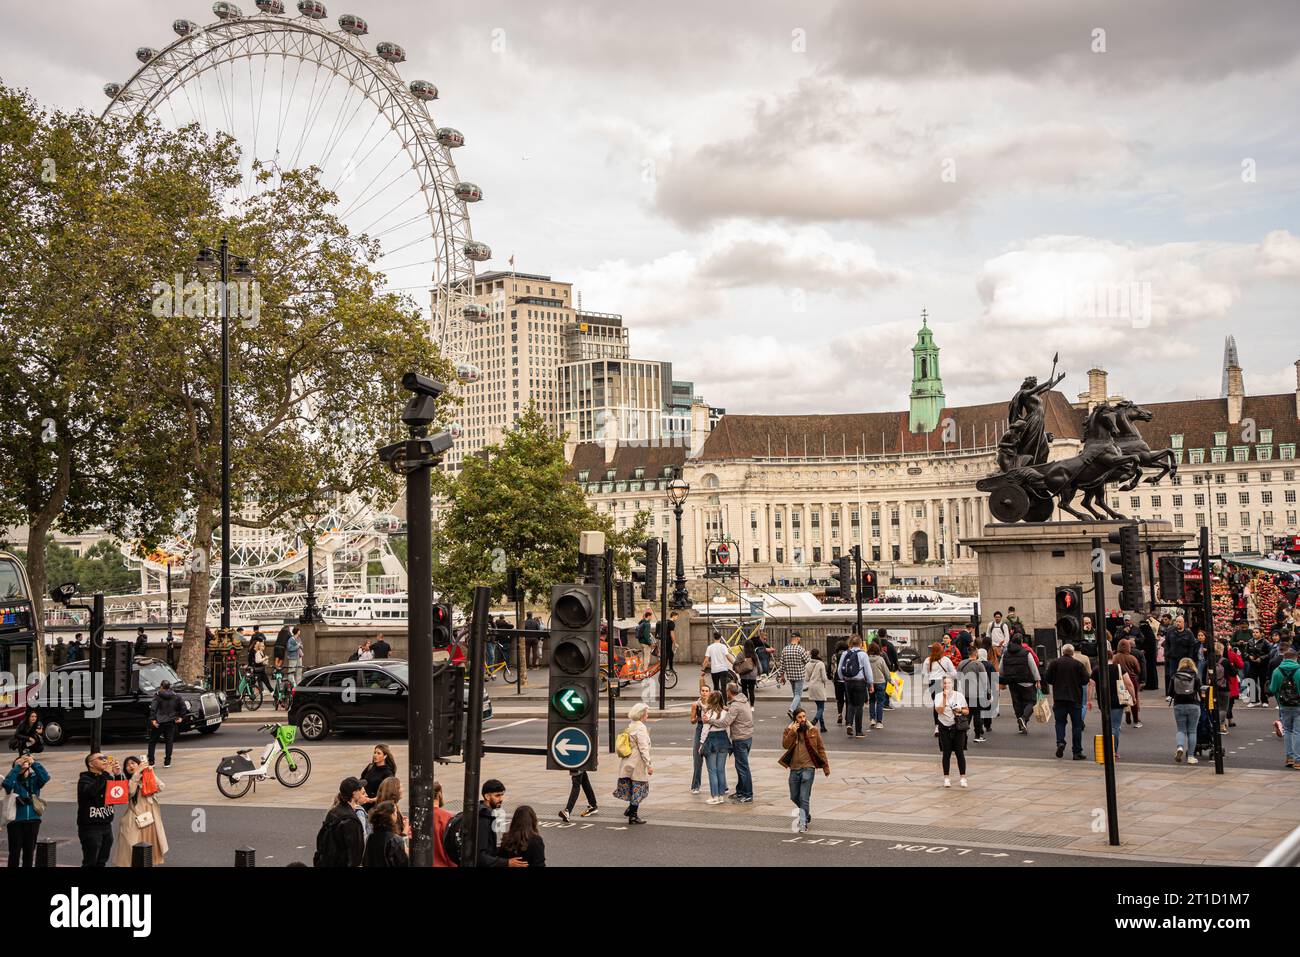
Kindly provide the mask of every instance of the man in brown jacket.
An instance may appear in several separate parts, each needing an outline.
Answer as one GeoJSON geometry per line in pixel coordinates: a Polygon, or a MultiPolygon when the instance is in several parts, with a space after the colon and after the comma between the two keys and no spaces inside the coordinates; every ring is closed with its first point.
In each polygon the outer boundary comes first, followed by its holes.
{"type": "Polygon", "coordinates": [[[821,769],[828,777],[830,772],[829,762],[820,734],[815,726],[809,724],[804,708],[798,708],[794,713],[794,721],[785,728],[782,741],[785,752],[779,760],[780,765],[788,769],[790,797],[793,804],[798,808],[797,829],[799,833],[806,832],[811,821],[810,805],[811,793],[816,770],[821,769]]]}

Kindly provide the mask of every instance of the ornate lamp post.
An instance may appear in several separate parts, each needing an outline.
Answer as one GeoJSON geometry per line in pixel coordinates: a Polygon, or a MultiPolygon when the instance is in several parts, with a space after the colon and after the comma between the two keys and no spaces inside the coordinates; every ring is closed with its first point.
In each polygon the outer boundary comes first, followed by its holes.
{"type": "Polygon", "coordinates": [[[316,599],[314,569],[314,555],[316,540],[316,523],[319,517],[313,514],[305,516],[308,527],[306,535],[307,555],[306,601],[299,619],[301,624],[320,623],[321,618],[316,599]]]}
{"type": "Polygon", "coordinates": [[[201,274],[209,278],[219,274],[220,284],[221,353],[221,385],[220,390],[221,418],[221,497],[222,517],[221,521],[222,553],[220,590],[221,594],[221,636],[228,639],[231,633],[230,610],[231,577],[230,568],[232,553],[230,530],[229,352],[229,283],[231,278],[242,281],[252,278],[253,273],[247,259],[235,258],[232,272],[230,251],[227,237],[223,234],[217,251],[207,248],[201,249],[196,258],[196,264],[201,274]]]}
{"type": "Polygon", "coordinates": [[[673,594],[670,603],[673,609],[683,609],[691,607],[692,603],[687,590],[684,568],[682,523],[683,505],[689,494],[690,486],[681,476],[681,472],[678,468],[675,477],[667,484],[667,498],[673,508],[676,524],[676,575],[673,594]]]}

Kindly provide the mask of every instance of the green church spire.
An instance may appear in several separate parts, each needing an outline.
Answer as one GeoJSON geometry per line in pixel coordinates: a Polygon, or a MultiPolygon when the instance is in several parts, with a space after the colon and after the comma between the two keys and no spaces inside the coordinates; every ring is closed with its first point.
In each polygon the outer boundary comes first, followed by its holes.
{"type": "Polygon", "coordinates": [[[913,357],[913,378],[910,396],[909,429],[912,433],[927,432],[934,430],[938,424],[940,415],[946,403],[939,365],[939,349],[928,326],[928,316],[923,308],[922,313],[922,328],[918,331],[916,344],[912,347],[913,357]]]}

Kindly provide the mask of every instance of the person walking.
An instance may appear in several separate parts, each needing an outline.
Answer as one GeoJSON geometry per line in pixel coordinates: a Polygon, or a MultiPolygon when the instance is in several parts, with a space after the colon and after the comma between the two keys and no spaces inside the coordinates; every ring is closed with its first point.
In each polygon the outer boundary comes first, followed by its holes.
{"type": "Polygon", "coordinates": [[[169,847],[162,821],[161,806],[157,796],[164,788],[163,782],[157,778],[152,766],[135,755],[125,759],[123,769],[129,781],[129,800],[121,819],[112,857],[113,865],[117,867],[131,867],[133,862],[133,850],[136,844],[146,843],[152,846],[152,866],[163,866],[169,847]]]}
{"type": "Polygon", "coordinates": [[[795,712],[793,720],[784,730],[782,740],[784,752],[778,762],[780,766],[787,769],[790,798],[797,810],[797,828],[800,833],[806,832],[811,822],[811,795],[816,771],[820,769],[829,778],[830,766],[823,741],[817,729],[808,722],[805,710],[801,707],[795,712]]]}
{"type": "Polygon", "coordinates": [[[715,629],[712,634],[712,640],[705,650],[704,663],[704,669],[709,675],[712,682],[713,690],[720,694],[724,691],[736,657],[730,652],[723,640],[721,631],[715,629]]]}
{"type": "Polygon", "coordinates": [[[82,850],[82,867],[98,868],[106,866],[111,856],[116,805],[107,803],[110,782],[126,780],[116,760],[99,752],[93,752],[85,757],[85,770],[80,773],[77,784],[77,825],[78,837],[82,850]]]}
{"type": "Polygon", "coordinates": [[[292,633],[291,626],[286,621],[278,631],[272,652],[272,671],[283,673],[286,666],[288,641],[292,633]]]}
{"type": "Polygon", "coordinates": [[[749,759],[754,729],[753,712],[748,699],[742,692],[739,683],[731,682],[727,689],[727,709],[721,716],[710,720],[710,729],[724,729],[728,735],[730,748],[734,760],[737,779],[736,791],[729,798],[738,803],[753,803],[753,782],[749,759]]]}
{"type": "Polygon", "coordinates": [[[720,804],[724,801],[728,789],[726,783],[726,757],[731,751],[729,735],[721,724],[725,711],[722,695],[715,691],[710,693],[703,712],[703,724],[701,728],[701,748],[709,781],[710,797],[706,803],[713,805],[720,804]]]}
{"type": "Polygon", "coordinates": [[[267,669],[268,659],[265,649],[264,639],[255,635],[250,642],[247,657],[248,664],[251,669],[251,677],[253,684],[261,686],[274,697],[274,688],[270,681],[267,669]]]}
{"type": "Polygon", "coordinates": [[[369,816],[371,831],[364,844],[361,866],[367,868],[410,867],[410,862],[402,827],[401,815],[391,801],[376,802],[369,816]]]}
{"type": "Polygon", "coordinates": [[[813,723],[823,733],[827,731],[824,719],[825,708],[830,689],[830,682],[827,675],[826,664],[822,659],[821,650],[815,648],[810,651],[811,659],[807,673],[807,685],[806,692],[809,700],[813,702],[816,707],[813,723]]]}
{"type": "Polygon", "coordinates": [[[542,624],[539,618],[534,615],[532,611],[528,611],[524,622],[526,662],[528,668],[540,668],[541,664],[540,657],[540,644],[542,624]]]}
{"type": "MultiPolygon", "coordinates": [[[[927,657],[922,664],[922,672],[921,676],[925,686],[926,700],[932,701],[935,695],[941,688],[942,679],[946,676],[956,678],[956,671],[950,659],[945,655],[943,645],[939,642],[934,642],[931,646],[927,657]]],[[[934,736],[939,736],[939,723],[937,719],[937,713],[932,711],[934,719],[934,736]]]]}
{"type": "Polygon", "coordinates": [[[845,684],[846,707],[844,723],[847,735],[853,737],[865,737],[863,729],[863,712],[868,696],[874,691],[873,674],[868,656],[863,650],[860,635],[854,634],[850,637],[848,648],[839,658],[838,677],[845,684]]]}
{"type": "Polygon", "coordinates": [[[159,687],[150,704],[149,715],[149,731],[147,755],[147,763],[152,767],[155,762],[157,744],[160,738],[164,741],[164,767],[170,767],[172,761],[174,745],[184,711],[184,704],[181,698],[173,691],[169,680],[164,679],[160,682],[159,687]]]}
{"type": "Polygon", "coordinates": [[[303,648],[300,630],[299,626],[293,626],[290,636],[286,645],[286,663],[289,676],[295,686],[300,682],[303,669],[302,663],[303,657],[303,648]]]}
{"type": "Polygon", "coordinates": [[[1198,764],[1197,749],[1198,727],[1200,718],[1202,686],[1194,660],[1188,657],[1179,661],[1166,687],[1172,702],[1176,731],[1176,748],[1174,757],[1175,763],[1181,763],[1185,756],[1188,764],[1198,764]]]}
{"type": "Polygon", "coordinates": [[[1157,666],[1158,650],[1158,642],[1157,635],[1159,627],[1158,621],[1149,614],[1139,625],[1139,636],[1137,644],[1140,651],[1143,662],[1145,676],[1142,690],[1154,691],[1159,689],[1159,683],[1157,666]]]}
{"type": "Polygon", "coordinates": [[[778,678],[789,683],[791,692],[791,704],[788,714],[792,716],[800,705],[805,684],[807,667],[811,659],[808,651],[801,646],[801,634],[793,631],[787,644],[783,647],[778,660],[778,678]]]}
{"type": "Polygon", "coordinates": [[[961,683],[959,687],[968,703],[970,711],[970,727],[975,733],[974,742],[983,743],[987,740],[983,736],[982,703],[989,695],[989,675],[986,669],[987,655],[984,648],[975,648],[972,656],[962,661],[958,668],[958,677],[961,683]]]}
{"type": "Polygon", "coordinates": [[[67,657],[68,651],[62,636],[59,636],[51,648],[51,662],[55,668],[67,663],[67,657]]]}
{"type": "Polygon", "coordinates": [[[571,814],[576,804],[580,792],[586,795],[587,803],[587,808],[579,815],[585,818],[598,813],[597,801],[591,781],[585,769],[570,770],[571,780],[571,787],[566,805],[558,815],[562,821],[568,823],[571,819],[571,814]]]}
{"type": "Polygon", "coordinates": [[[627,737],[627,754],[622,753],[623,748],[619,748],[620,763],[614,797],[628,802],[628,809],[624,812],[630,825],[637,825],[646,823],[639,816],[639,808],[648,796],[650,788],[650,778],[653,774],[650,734],[644,722],[649,710],[648,705],[638,702],[628,711],[629,723],[625,730],[627,737]]]}
{"type": "Polygon", "coordinates": [[[1037,699],[1037,691],[1040,687],[1040,674],[1036,659],[1030,654],[1019,633],[1014,633],[1011,638],[1002,660],[1000,682],[1007,685],[1011,696],[1013,712],[1016,718],[1018,731],[1022,734],[1028,734],[1027,725],[1032,716],[1037,699]]]}
{"type": "Polygon", "coordinates": [[[1125,714],[1125,722],[1131,724],[1135,728],[1141,728],[1140,711],[1140,690],[1145,680],[1142,662],[1133,653],[1133,641],[1125,636],[1116,642],[1116,652],[1111,658],[1126,671],[1132,686],[1132,702],[1125,714]]]}
{"type": "Polygon", "coordinates": [[[1257,690],[1254,698],[1247,706],[1248,708],[1269,707],[1269,663],[1273,649],[1271,644],[1258,628],[1253,628],[1251,637],[1246,646],[1246,660],[1249,673],[1257,690]]]}
{"type": "Polygon", "coordinates": [[[501,842],[501,852],[511,859],[522,859],[529,868],[545,867],[545,845],[539,829],[538,819],[533,809],[527,805],[521,805],[516,809],[507,832],[501,842]]]}
{"type": "MultiPolygon", "coordinates": [[[[1120,756],[1119,749],[1120,734],[1123,724],[1123,718],[1126,708],[1133,700],[1133,684],[1127,672],[1113,659],[1106,665],[1110,688],[1109,703],[1110,707],[1111,729],[1115,746],[1114,755],[1117,760],[1120,756]]],[[[1090,708],[1092,702],[1100,702],[1097,693],[1098,684],[1102,679],[1102,672],[1100,664],[1092,670],[1090,685],[1090,708]]]]}
{"type": "Polygon", "coordinates": [[[1199,645],[1196,635],[1186,627],[1186,621],[1184,615],[1178,615],[1174,621],[1167,637],[1165,646],[1166,676],[1166,689],[1168,689],[1173,671],[1179,667],[1182,658],[1190,658],[1194,661],[1198,660],[1199,645]]]}
{"type": "Polygon", "coordinates": [[[943,774],[943,787],[951,787],[950,775],[951,757],[956,754],[959,774],[959,783],[962,788],[968,787],[965,751],[966,735],[970,725],[970,708],[964,695],[956,689],[954,675],[943,675],[940,686],[933,699],[933,709],[936,717],[943,774]]]}
{"type": "Polygon", "coordinates": [[[695,794],[699,793],[702,779],[704,756],[703,748],[704,714],[709,698],[712,693],[709,683],[702,676],[698,695],[690,708],[690,719],[692,726],[692,776],[690,793],[695,794]]]}
{"type": "Polygon", "coordinates": [[[829,666],[829,672],[832,677],[837,711],[836,722],[838,726],[843,724],[846,701],[846,685],[839,675],[839,664],[843,655],[848,649],[848,641],[841,639],[836,644],[829,666]]]}
{"type": "Polygon", "coordinates": [[[991,642],[992,650],[991,660],[996,667],[1010,640],[1010,628],[1004,620],[1001,611],[995,611],[985,635],[991,642]]]}
{"type": "Polygon", "coordinates": [[[664,665],[669,672],[673,672],[676,647],[676,637],[675,633],[679,612],[673,611],[666,620],[661,621],[659,629],[659,655],[664,665]]]}
{"type": "Polygon", "coordinates": [[[374,746],[372,753],[372,761],[361,771],[360,778],[365,786],[367,800],[363,803],[372,803],[376,800],[379,788],[383,781],[398,774],[397,764],[390,747],[386,744],[381,743],[374,746]]]}
{"type": "Polygon", "coordinates": [[[755,640],[751,637],[744,640],[741,654],[736,660],[733,669],[738,677],[741,688],[748,699],[752,709],[756,702],[756,691],[757,681],[762,672],[762,667],[756,653],[755,640]]]}
{"type": "Polygon", "coordinates": [[[1269,690],[1277,698],[1279,717],[1274,733],[1280,730],[1284,743],[1286,767],[1300,769],[1300,666],[1296,649],[1288,647],[1279,665],[1272,673],[1269,690]]]}
{"type": "Polygon", "coordinates": [[[878,643],[872,642],[867,649],[867,657],[871,672],[871,688],[868,698],[868,720],[870,729],[883,729],[883,713],[887,708],[889,696],[888,690],[889,672],[887,662],[878,643]]]}
{"type": "Polygon", "coordinates": [[[148,639],[143,626],[137,626],[137,634],[134,641],[134,655],[139,656],[145,656],[147,653],[147,647],[148,639]]]}
{"type": "Polygon", "coordinates": [[[41,790],[50,780],[49,773],[31,752],[25,752],[15,759],[1,786],[7,795],[13,795],[16,805],[13,819],[6,824],[9,868],[34,867],[34,856],[46,803],[41,796],[41,790]]]}
{"type": "Polygon", "coordinates": [[[1056,731],[1056,758],[1063,757],[1066,743],[1065,732],[1067,719],[1071,727],[1071,752],[1074,760],[1085,760],[1082,744],[1083,724],[1083,714],[1090,674],[1088,667],[1075,654],[1075,647],[1068,643],[1062,646],[1059,656],[1048,663],[1042,674],[1043,682],[1050,688],[1056,731]]]}

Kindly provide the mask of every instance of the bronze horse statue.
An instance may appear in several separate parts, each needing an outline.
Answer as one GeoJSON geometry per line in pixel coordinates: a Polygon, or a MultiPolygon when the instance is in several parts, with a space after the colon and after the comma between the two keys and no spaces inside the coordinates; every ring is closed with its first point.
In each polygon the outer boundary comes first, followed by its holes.
{"type": "Polygon", "coordinates": [[[1134,425],[1134,421],[1150,422],[1154,416],[1150,411],[1125,398],[1114,406],[1118,431],[1115,442],[1124,453],[1138,455],[1138,463],[1128,484],[1121,487],[1120,491],[1132,491],[1142,479],[1142,468],[1160,468],[1159,474],[1147,477],[1144,481],[1149,484],[1156,484],[1167,475],[1175,475],[1178,469],[1177,455],[1172,448],[1152,450],[1134,425]]]}

